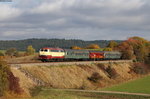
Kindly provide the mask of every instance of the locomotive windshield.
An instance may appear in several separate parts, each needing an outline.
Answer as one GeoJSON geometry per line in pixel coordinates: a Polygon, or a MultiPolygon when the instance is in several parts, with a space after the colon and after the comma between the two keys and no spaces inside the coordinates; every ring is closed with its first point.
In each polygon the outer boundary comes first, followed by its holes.
{"type": "Polygon", "coordinates": [[[48,52],[48,49],[42,49],[39,51],[48,52]]]}

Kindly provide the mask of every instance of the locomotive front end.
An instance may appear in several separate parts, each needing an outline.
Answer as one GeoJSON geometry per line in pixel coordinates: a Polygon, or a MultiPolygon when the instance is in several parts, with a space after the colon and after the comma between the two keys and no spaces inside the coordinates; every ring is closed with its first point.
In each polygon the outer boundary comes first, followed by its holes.
{"type": "Polygon", "coordinates": [[[56,60],[54,61],[58,60],[63,59],[65,54],[63,50],[64,49],[56,48],[42,48],[41,50],[40,48],[39,55],[39,59],[44,62],[45,61],[53,61],[56,60]]]}

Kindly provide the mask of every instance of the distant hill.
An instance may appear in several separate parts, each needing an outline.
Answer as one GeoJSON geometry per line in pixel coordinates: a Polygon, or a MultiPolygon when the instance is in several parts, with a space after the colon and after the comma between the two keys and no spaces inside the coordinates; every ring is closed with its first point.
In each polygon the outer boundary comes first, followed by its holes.
{"type": "MultiPolygon", "coordinates": [[[[44,47],[54,47],[67,48],[71,48],[69,47],[74,46],[85,47],[91,44],[96,44],[100,45],[101,48],[105,47],[109,44],[110,40],[100,40],[90,41],[78,40],[74,40],[70,39],[72,40],[60,39],[26,39],[24,40],[10,40],[4,41],[4,40],[2,41],[1,39],[0,44],[0,50],[5,50],[11,48],[17,48],[17,50],[22,50],[20,51],[26,50],[26,49],[28,45],[32,45],[37,51],[41,48],[44,47]]],[[[115,41],[119,43],[123,41],[120,40],[117,40],[115,41]]]]}

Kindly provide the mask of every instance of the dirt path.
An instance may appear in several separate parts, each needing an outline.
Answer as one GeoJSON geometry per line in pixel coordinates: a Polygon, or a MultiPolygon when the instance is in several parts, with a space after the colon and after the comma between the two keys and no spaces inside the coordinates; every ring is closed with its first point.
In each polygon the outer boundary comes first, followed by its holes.
{"type": "Polygon", "coordinates": [[[83,90],[69,89],[42,89],[45,90],[58,90],[62,91],[60,90],[64,91],[75,92],[84,92],[97,93],[101,93],[114,94],[118,94],[127,95],[131,95],[142,96],[149,97],[150,99],[150,94],[138,93],[134,93],[124,92],[110,91],[103,91],[89,90],[83,90]]]}

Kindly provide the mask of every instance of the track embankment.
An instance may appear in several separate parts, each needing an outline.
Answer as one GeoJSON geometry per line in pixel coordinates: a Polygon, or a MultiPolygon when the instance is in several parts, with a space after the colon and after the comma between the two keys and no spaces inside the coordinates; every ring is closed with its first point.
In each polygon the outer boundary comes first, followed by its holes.
{"type": "Polygon", "coordinates": [[[43,86],[47,88],[69,89],[75,89],[94,90],[98,90],[98,89],[114,85],[115,84],[117,84],[130,80],[134,79],[138,76],[131,70],[132,64],[133,64],[131,60],[116,60],[114,61],[91,61],[71,62],[59,62],[39,63],[29,63],[15,64],[11,64],[11,68],[14,75],[20,79],[20,83],[21,87],[26,90],[27,93],[29,93],[27,90],[34,86],[43,86]]]}
{"type": "Polygon", "coordinates": [[[29,63],[13,63],[11,64],[10,62],[10,65],[14,67],[27,66],[55,66],[70,65],[87,65],[97,63],[132,63],[132,60],[108,60],[106,61],[84,61],[70,62],[50,62],[40,63],[42,62],[36,63],[37,62],[33,63],[35,62],[29,63]]]}

